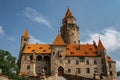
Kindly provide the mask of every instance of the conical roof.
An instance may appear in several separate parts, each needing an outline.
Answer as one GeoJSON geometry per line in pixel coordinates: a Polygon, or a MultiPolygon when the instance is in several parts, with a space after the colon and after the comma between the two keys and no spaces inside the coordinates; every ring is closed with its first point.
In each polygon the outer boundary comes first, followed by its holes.
{"type": "Polygon", "coordinates": [[[99,38],[98,47],[97,49],[100,50],[105,49],[103,45],[101,40],[99,38]]]}
{"type": "Polygon", "coordinates": [[[23,35],[23,37],[29,38],[29,35],[28,30],[27,28],[23,35]]]}
{"type": "Polygon", "coordinates": [[[65,45],[65,44],[60,34],[58,34],[52,45],[65,45]]]}
{"type": "Polygon", "coordinates": [[[69,8],[68,8],[66,13],[65,18],[69,17],[73,17],[71,12],[69,8]]]}

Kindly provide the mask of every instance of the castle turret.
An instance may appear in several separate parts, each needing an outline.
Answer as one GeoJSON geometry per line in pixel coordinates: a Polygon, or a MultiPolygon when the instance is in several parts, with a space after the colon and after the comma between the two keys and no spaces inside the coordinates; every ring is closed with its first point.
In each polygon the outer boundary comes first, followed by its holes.
{"type": "Polygon", "coordinates": [[[26,29],[26,30],[22,36],[21,38],[21,42],[20,51],[22,51],[24,49],[25,45],[29,43],[29,36],[28,29],[26,29]]]}
{"type": "Polygon", "coordinates": [[[29,41],[29,38],[28,29],[26,29],[26,30],[22,36],[21,39],[20,51],[19,55],[19,59],[18,64],[19,62],[19,68],[21,64],[21,62],[20,64],[22,53],[22,52],[24,49],[27,43],[28,45],[29,41]]]}
{"type": "Polygon", "coordinates": [[[105,76],[109,76],[109,70],[107,58],[106,50],[103,45],[101,40],[99,39],[97,50],[99,56],[101,56],[101,58],[102,66],[101,64],[102,69],[101,74],[103,74],[105,76]]]}
{"type": "Polygon", "coordinates": [[[69,8],[68,8],[65,16],[62,21],[61,34],[61,35],[63,39],[66,44],[78,44],[79,42],[79,28],[76,24],[76,20],[73,16],[69,8]]]}

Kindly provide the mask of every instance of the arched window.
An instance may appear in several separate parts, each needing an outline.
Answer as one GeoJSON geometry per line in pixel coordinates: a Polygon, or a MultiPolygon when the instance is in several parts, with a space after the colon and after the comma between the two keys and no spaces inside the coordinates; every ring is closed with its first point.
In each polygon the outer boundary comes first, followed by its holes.
{"type": "Polygon", "coordinates": [[[33,58],[33,55],[30,55],[30,59],[32,62],[33,58]]]}
{"type": "Polygon", "coordinates": [[[30,65],[28,65],[27,68],[28,71],[30,69],[30,65]]]}
{"type": "Polygon", "coordinates": [[[97,62],[98,61],[94,60],[94,64],[97,64],[97,62]]]}
{"type": "Polygon", "coordinates": [[[38,55],[36,59],[37,61],[41,61],[42,60],[42,56],[38,55]]]}
{"type": "Polygon", "coordinates": [[[47,70],[47,66],[44,66],[44,70],[47,70]]]}
{"type": "Polygon", "coordinates": [[[55,55],[55,52],[53,52],[53,55],[55,55]]]}
{"type": "Polygon", "coordinates": [[[50,60],[49,56],[44,56],[44,61],[50,61],[50,60]]]}
{"type": "Polygon", "coordinates": [[[64,74],[64,68],[60,66],[58,69],[58,76],[63,76],[64,74]]]}

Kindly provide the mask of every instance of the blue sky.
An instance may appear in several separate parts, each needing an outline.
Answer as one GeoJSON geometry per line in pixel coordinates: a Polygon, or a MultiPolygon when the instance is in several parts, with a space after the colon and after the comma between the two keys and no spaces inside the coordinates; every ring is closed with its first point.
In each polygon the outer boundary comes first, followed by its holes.
{"type": "Polygon", "coordinates": [[[65,14],[68,7],[68,5],[71,11],[72,11],[73,15],[77,20],[77,24],[80,28],[80,37],[81,43],[90,43],[94,40],[95,40],[97,44],[98,40],[99,35],[104,45],[107,50],[107,54],[113,58],[117,63],[117,70],[120,70],[120,57],[119,59],[120,53],[120,0],[0,0],[0,49],[8,50],[9,51],[16,57],[18,57],[19,53],[20,43],[21,37],[24,32],[26,28],[28,28],[30,36],[30,42],[33,43],[37,43],[35,42],[42,43],[52,43],[58,33],[58,31],[62,24],[62,20],[65,14]]]}

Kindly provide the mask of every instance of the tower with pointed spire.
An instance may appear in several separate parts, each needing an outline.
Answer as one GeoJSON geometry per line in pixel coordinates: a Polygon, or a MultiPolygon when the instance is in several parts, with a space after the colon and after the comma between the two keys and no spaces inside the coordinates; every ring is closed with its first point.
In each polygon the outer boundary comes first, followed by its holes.
{"type": "Polygon", "coordinates": [[[61,34],[61,35],[63,39],[66,44],[78,44],[79,42],[79,28],[76,24],[76,20],[72,14],[72,13],[69,8],[68,8],[65,16],[62,21],[61,34]]]}
{"type": "Polygon", "coordinates": [[[29,43],[29,36],[28,29],[26,29],[26,30],[23,34],[21,38],[21,42],[20,51],[22,51],[24,49],[25,45],[29,43]]]}

